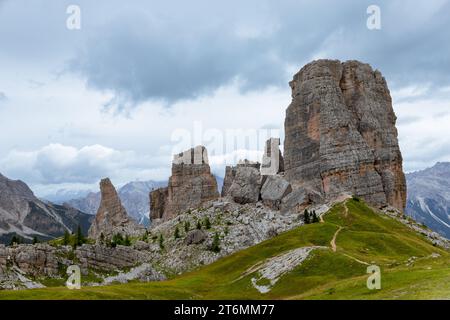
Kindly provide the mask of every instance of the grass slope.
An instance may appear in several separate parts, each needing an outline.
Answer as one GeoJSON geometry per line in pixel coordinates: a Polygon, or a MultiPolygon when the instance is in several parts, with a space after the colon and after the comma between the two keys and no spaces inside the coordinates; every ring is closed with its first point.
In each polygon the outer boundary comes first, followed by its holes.
{"type": "Polygon", "coordinates": [[[450,298],[450,257],[448,252],[431,244],[428,240],[391,218],[374,212],[361,201],[349,200],[333,207],[324,217],[324,222],[299,227],[257,245],[222,259],[212,264],[163,282],[141,283],[133,283],[100,287],[85,287],[80,290],[70,290],[60,287],[18,291],[0,291],[0,299],[428,299],[450,298]],[[314,251],[307,260],[290,272],[281,277],[268,293],[262,294],[253,287],[250,279],[256,275],[245,273],[253,266],[267,259],[296,248],[313,245],[330,247],[314,251]],[[366,286],[367,275],[366,270],[368,264],[375,264],[381,267],[382,290],[369,290],[366,286]],[[330,243],[335,233],[342,227],[336,238],[336,253],[331,250],[330,243]],[[407,261],[413,256],[418,258],[412,264],[407,261]]]}

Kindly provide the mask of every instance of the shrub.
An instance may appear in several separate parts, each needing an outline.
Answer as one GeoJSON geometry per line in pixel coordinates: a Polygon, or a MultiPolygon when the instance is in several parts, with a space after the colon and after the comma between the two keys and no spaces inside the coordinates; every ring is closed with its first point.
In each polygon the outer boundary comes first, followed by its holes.
{"type": "Polygon", "coordinates": [[[143,235],[142,234],[141,240],[145,242],[149,241],[148,240],[149,233],[147,229],[143,235]]]}
{"type": "Polygon", "coordinates": [[[198,220],[197,222],[196,229],[201,230],[202,228],[200,221],[198,220]]]}
{"type": "Polygon", "coordinates": [[[211,251],[215,252],[216,253],[220,252],[221,248],[220,247],[220,241],[219,234],[216,232],[214,236],[213,241],[211,247],[211,251]]]}
{"type": "Polygon", "coordinates": [[[179,229],[177,225],[174,232],[174,238],[176,239],[180,238],[179,229]]]}
{"type": "Polygon", "coordinates": [[[184,225],[184,229],[186,233],[189,232],[190,228],[190,223],[189,221],[185,221],[184,225]]]}

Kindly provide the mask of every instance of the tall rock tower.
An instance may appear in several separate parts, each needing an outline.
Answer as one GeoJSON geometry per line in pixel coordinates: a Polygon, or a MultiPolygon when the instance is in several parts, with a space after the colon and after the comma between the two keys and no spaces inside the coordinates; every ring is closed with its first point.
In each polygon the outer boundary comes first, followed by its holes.
{"type": "Polygon", "coordinates": [[[90,238],[99,239],[102,233],[105,238],[111,238],[114,234],[119,233],[124,236],[126,235],[135,236],[143,234],[145,232],[145,228],[129,218],[127,213],[121,202],[116,190],[108,177],[101,180],[100,184],[101,196],[101,203],[94,220],[89,230],[88,234],[90,238]]]}
{"type": "Polygon", "coordinates": [[[152,213],[152,220],[159,220],[157,219],[169,220],[175,217],[175,216],[188,210],[197,208],[207,201],[214,200],[219,197],[217,182],[214,176],[211,172],[208,162],[207,149],[203,146],[197,146],[174,156],[172,163],[172,174],[169,180],[167,188],[162,188],[155,190],[150,193],[150,205],[152,213]]]}
{"type": "Polygon", "coordinates": [[[370,65],[355,61],[319,60],[308,64],[301,69],[290,83],[292,91],[292,101],[286,112],[285,126],[284,159],[286,178],[294,185],[305,187],[319,192],[327,199],[332,199],[344,193],[350,193],[363,198],[371,204],[379,206],[392,205],[403,212],[406,200],[406,185],[402,165],[402,158],[397,139],[396,118],[392,106],[391,96],[385,80],[379,71],[373,71],[370,65]]]}

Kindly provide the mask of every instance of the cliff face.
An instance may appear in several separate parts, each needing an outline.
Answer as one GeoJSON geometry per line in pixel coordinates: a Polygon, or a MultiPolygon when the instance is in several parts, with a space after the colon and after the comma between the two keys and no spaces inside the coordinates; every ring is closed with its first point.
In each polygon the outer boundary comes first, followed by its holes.
{"type": "Polygon", "coordinates": [[[219,197],[217,182],[214,176],[211,174],[208,162],[207,151],[205,147],[201,146],[197,146],[178,155],[175,154],[172,165],[172,174],[169,179],[167,195],[167,200],[165,204],[164,217],[165,220],[172,218],[176,215],[185,211],[191,208],[198,208],[204,202],[216,199],[219,197]]]}
{"type": "Polygon", "coordinates": [[[395,124],[396,120],[389,91],[385,80],[379,71],[373,71],[369,65],[354,61],[342,62],[334,60],[317,60],[303,67],[290,83],[293,100],[286,112],[285,127],[284,162],[287,179],[293,184],[319,191],[328,200],[346,192],[362,197],[370,203],[379,206],[392,205],[403,212],[406,200],[406,185],[402,167],[402,157],[399,149],[395,124]]]}
{"type": "Polygon", "coordinates": [[[12,180],[0,174],[0,243],[9,243],[13,235],[18,235],[30,241],[35,236],[43,240],[51,239],[63,235],[65,231],[74,231],[79,225],[84,233],[86,233],[91,223],[92,217],[69,206],[62,206],[39,200],[25,183],[19,180],[12,180]]]}
{"type": "Polygon", "coordinates": [[[100,184],[101,196],[101,201],[94,221],[89,230],[89,237],[95,239],[99,238],[101,234],[106,237],[111,237],[116,233],[120,233],[124,235],[136,235],[141,233],[145,230],[143,226],[139,225],[128,217],[127,213],[121,202],[116,190],[109,179],[107,178],[101,180],[100,184]]]}

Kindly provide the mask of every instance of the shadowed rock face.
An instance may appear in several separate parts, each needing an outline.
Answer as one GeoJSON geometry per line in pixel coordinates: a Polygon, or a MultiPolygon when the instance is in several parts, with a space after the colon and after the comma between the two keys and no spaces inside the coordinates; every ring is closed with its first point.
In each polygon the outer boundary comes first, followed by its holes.
{"type": "Polygon", "coordinates": [[[99,238],[102,233],[106,237],[110,237],[116,233],[120,233],[124,235],[137,235],[142,233],[146,229],[129,218],[125,209],[122,205],[119,197],[115,189],[110,180],[107,178],[101,180],[100,184],[101,196],[101,202],[94,221],[89,230],[89,237],[95,239],[99,238]]]}
{"type": "Polygon", "coordinates": [[[284,161],[287,179],[292,183],[318,191],[328,199],[334,198],[344,193],[350,193],[362,197],[370,203],[379,206],[392,205],[403,212],[406,200],[406,185],[402,167],[402,157],[399,149],[395,124],[396,120],[389,91],[385,80],[379,71],[373,71],[369,65],[354,61],[342,62],[334,60],[317,60],[303,67],[290,83],[293,100],[286,112],[285,126],[284,161]]]}
{"type": "Polygon", "coordinates": [[[159,188],[155,190],[151,191],[149,195],[150,199],[151,221],[163,218],[164,211],[166,206],[166,202],[168,197],[168,189],[169,188],[165,187],[163,188],[159,188]]]}

